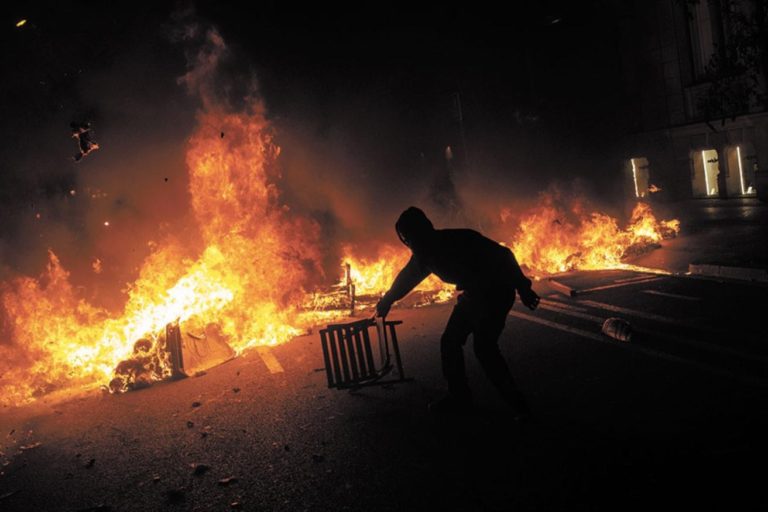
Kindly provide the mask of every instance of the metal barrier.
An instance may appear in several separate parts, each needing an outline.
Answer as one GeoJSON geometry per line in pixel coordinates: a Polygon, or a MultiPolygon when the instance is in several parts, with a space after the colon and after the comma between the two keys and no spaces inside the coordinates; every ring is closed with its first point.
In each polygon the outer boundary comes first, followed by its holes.
{"type": "Polygon", "coordinates": [[[349,323],[329,325],[320,331],[320,335],[327,379],[329,388],[346,389],[353,389],[365,386],[387,384],[409,380],[404,375],[395,326],[402,324],[402,321],[389,321],[379,318],[375,320],[367,319],[349,323]],[[376,326],[378,346],[378,354],[374,354],[368,328],[376,326]],[[397,374],[396,378],[381,380],[393,371],[397,374]]]}

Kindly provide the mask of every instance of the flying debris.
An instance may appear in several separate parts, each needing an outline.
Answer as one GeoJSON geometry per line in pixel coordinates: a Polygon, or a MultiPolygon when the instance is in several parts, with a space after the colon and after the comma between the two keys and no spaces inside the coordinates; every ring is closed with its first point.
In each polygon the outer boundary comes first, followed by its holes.
{"type": "Polygon", "coordinates": [[[99,149],[99,145],[91,139],[91,130],[90,123],[81,123],[72,121],[70,124],[72,131],[72,137],[78,139],[79,147],[79,153],[74,156],[75,162],[79,162],[84,157],[93,151],[99,149]]]}
{"type": "Polygon", "coordinates": [[[21,19],[14,25],[18,28],[20,28],[27,24],[27,19],[21,19]]]}

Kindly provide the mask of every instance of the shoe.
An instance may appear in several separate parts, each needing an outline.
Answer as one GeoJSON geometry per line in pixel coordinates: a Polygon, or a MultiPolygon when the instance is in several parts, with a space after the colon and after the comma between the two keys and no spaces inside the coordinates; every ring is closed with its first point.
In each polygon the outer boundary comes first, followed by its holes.
{"type": "Polygon", "coordinates": [[[451,395],[447,395],[432,402],[427,406],[430,413],[438,415],[466,415],[471,413],[475,410],[471,400],[467,398],[461,399],[451,395]]]}

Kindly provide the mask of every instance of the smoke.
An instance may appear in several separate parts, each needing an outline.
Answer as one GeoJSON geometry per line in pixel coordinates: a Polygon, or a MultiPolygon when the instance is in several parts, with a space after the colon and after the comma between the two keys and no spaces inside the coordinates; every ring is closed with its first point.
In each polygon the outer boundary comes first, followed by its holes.
{"type": "Polygon", "coordinates": [[[187,228],[186,172],[184,162],[185,141],[193,124],[191,103],[175,81],[184,72],[182,54],[168,40],[162,29],[133,20],[130,28],[101,44],[100,39],[77,42],[55,40],[41,28],[41,38],[50,38],[42,48],[29,50],[26,58],[40,61],[31,73],[39,73],[40,81],[23,108],[13,108],[14,117],[3,122],[24,126],[15,136],[16,150],[2,154],[9,195],[2,208],[4,220],[0,233],[0,278],[5,280],[17,274],[36,275],[45,265],[48,249],[54,251],[71,274],[71,279],[87,298],[117,310],[124,300],[121,290],[135,277],[139,264],[151,250],[150,242],[156,242],[171,233],[183,233],[187,228]],[[70,136],[69,123],[74,120],[91,122],[94,140],[102,147],[78,163],[71,160],[78,146],[70,136]],[[102,273],[94,273],[93,265],[97,258],[102,262],[102,273]],[[57,60],[62,62],[56,76],[48,76],[57,60]]]}
{"type": "MultiPolygon", "coordinates": [[[[3,155],[5,168],[13,169],[4,189],[14,191],[0,237],[0,276],[39,273],[51,248],[71,272],[73,281],[88,290],[91,299],[119,308],[125,283],[132,282],[141,262],[157,244],[170,235],[185,240],[192,254],[198,246],[190,209],[184,151],[198,105],[203,111],[222,107],[234,112],[258,105],[272,122],[276,144],[283,150],[277,164],[283,177],[274,176],[282,202],[298,215],[314,219],[321,227],[325,275],[335,276],[339,245],[349,242],[372,254],[380,242],[398,244],[392,224],[404,207],[419,205],[442,227],[466,226],[494,230],[501,210],[523,212],[536,206],[539,192],[553,182],[572,183],[572,176],[589,175],[595,162],[559,155],[557,143],[542,135],[540,127],[483,117],[483,106],[468,93],[464,98],[464,127],[460,127],[452,109],[453,93],[449,90],[403,102],[402,93],[383,77],[351,84],[339,79],[340,91],[318,89],[315,83],[301,82],[282,92],[273,85],[261,104],[253,67],[260,65],[189,11],[175,15],[170,23],[154,29],[143,20],[134,22],[97,63],[74,71],[69,88],[46,96],[47,106],[58,105],[31,118],[20,114],[13,122],[25,131],[12,142],[16,149],[3,155]],[[69,161],[76,147],[66,128],[73,117],[91,121],[101,149],[77,165],[69,161]],[[454,196],[441,189],[449,176],[454,196]],[[453,162],[445,160],[445,147],[453,148],[453,162]],[[93,273],[94,260],[101,260],[102,273],[93,273]]],[[[69,53],[88,53],[96,43],[89,41],[69,53]]],[[[601,196],[606,187],[585,194],[601,196]]]]}

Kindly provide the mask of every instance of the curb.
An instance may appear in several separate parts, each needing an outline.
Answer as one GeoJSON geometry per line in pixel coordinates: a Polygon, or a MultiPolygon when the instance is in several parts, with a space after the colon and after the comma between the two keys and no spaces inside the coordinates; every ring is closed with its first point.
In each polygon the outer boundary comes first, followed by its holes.
{"type": "Polygon", "coordinates": [[[764,283],[768,283],[768,269],[758,268],[736,267],[708,264],[689,264],[689,274],[695,275],[724,278],[746,281],[755,281],[764,283]]]}

